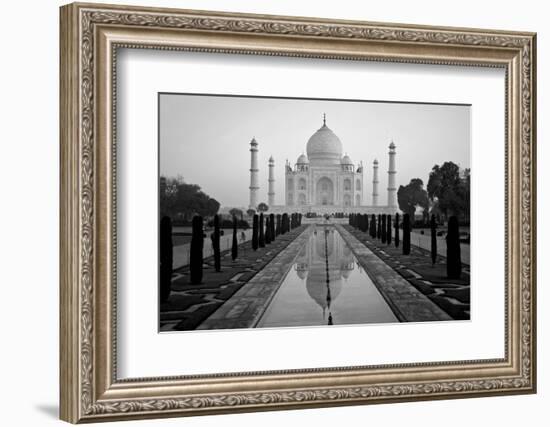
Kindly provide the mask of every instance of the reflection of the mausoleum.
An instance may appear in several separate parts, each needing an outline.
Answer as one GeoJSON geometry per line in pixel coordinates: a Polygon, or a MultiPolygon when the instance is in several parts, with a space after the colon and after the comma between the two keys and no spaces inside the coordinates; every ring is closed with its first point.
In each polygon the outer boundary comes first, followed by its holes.
{"type": "Polygon", "coordinates": [[[308,294],[322,309],[324,319],[326,311],[330,311],[331,304],[335,301],[340,293],[345,282],[355,267],[355,259],[351,251],[333,227],[319,227],[312,230],[308,243],[303,246],[296,260],[295,269],[299,278],[304,281],[308,294]],[[328,262],[328,284],[327,281],[327,260],[328,262]]]}

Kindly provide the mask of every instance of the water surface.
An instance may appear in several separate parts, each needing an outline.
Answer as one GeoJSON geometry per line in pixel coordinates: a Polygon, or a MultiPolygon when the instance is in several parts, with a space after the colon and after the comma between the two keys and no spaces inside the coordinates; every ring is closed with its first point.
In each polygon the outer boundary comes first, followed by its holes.
{"type": "Polygon", "coordinates": [[[311,226],[308,230],[310,236],[266,311],[256,327],[306,326],[382,323],[398,321],[389,307],[336,229],[332,226],[311,226]]]}

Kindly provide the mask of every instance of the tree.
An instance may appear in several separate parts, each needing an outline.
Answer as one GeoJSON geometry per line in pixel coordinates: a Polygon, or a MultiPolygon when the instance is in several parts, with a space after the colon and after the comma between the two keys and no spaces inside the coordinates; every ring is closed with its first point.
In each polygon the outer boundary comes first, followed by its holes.
{"type": "Polygon", "coordinates": [[[202,282],[203,268],[203,246],[204,242],[203,227],[203,218],[200,216],[195,216],[192,221],[192,236],[190,248],[190,282],[193,284],[198,284],[202,282]]]}
{"type": "Polygon", "coordinates": [[[466,169],[461,173],[459,166],[452,162],[445,162],[441,166],[435,165],[430,173],[427,189],[428,195],[433,202],[446,219],[451,215],[461,216],[465,219],[469,218],[470,204],[470,170],[466,169]]]}
{"type": "Polygon", "coordinates": [[[248,216],[252,217],[254,216],[256,212],[255,209],[249,208],[246,212],[248,216]]]}
{"type": "Polygon", "coordinates": [[[174,213],[173,208],[174,207],[178,191],[178,179],[168,178],[161,176],[159,182],[159,199],[160,215],[167,216],[174,213]]]}
{"type": "Polygon", "coordinates": [[[233,262],[238,256],[238,249],[237,228],[238,222],[236,216],[233,216],[233,227],[232,246],[231,253],[233,262]]]}
{"type": "Polygon", "coordinates": [[[424,185],[422,180],[418,178],[413,178],[407,186],[400,186],[397,192],[399,208],[405,213],[409,214],[410,218],[414,221],[414,216],[417,206],[421,206],[426,214],[428,212],[429,204],[428,192],[424,189],[424,185]]]}
{"type": "Polygon", "coordinates": [[[378,239],[382,238],[381,237],[381,214],[378,214],[377,223],[376,236],[374,236],[378,239]]]}
{"type": "Polygon", "coordinates": [[[437,240],[436,236],[437,228],[435,215],[431,215],[430,225],[431,235],[431,255],[432,263],[434,266],[436,261],[437,255],[437,240]]]}
{"type": "Polygon", "coordinates": [[[241,209],[235,208],[233,208],[229,210],[229,214],[233,217],[237,217],[243,220],[243,212],[241,209]]]}
{"type": "Polygon", "coordinates": [[[447,278],[456,279],[460,278],[462,269],[461,260],[461,251],[459,237],[459,228],[457,216],[450,216],[448,224],[448,232],[446,237],[447,253],[447,278]]]}
{"type": "Polygon", "coordinates": [[[254,214],[253,219],[253,225],[252,242],[252,246],[253,250],[257,250],[259,245],[258,239],[259,233],[258,235],[259,223],[259,218],[257,214],[254,214]]]}
{"type": "Polygon", "coordinates": [[[198,185],[194,184],[185,183],[182,178],[171,178],[161,177],[160,182],[160,212],[162,216],[169,216],[172,218],[181,218],[187,221],[195,215],[206,217],[214,215],[218,212],[220,205],[218,201],[205,194],[198,185]]]}
{"type": "Polygon", "coordinates": [[[277,214],[276,217],[276,225],[275,232],[276,236],[282,234],[281,225],[281,214],[277,214]]]}
{"type": "Polygon", "coordinates": [[[399,247],[400,238],[399,237],[399,213],[396,213],[395,216],[395,225],[394,223],[395,231],[395,247],[399,247]]]}
{"type": "Polygon", "coordinates": [[[264,212],[268,211],[269,208],[267,204],[263,202],[262,202],[257,206],[257,210],[260,212],[264,212]]]}
{"type": "Polygon", "coordinates": [[[410,250],[411,226],[410,221],[409,214],[405,213],[403,219],[403,239],[402,252],[405,256],[410,254],[410,250]]]}
{"type": "Polygon", "coordinates": [[[160,226],[160,239],[159,258],[160,264],[159,268],[160,272],[160,301],[165,302],[169,298],[171,291],[171,281],[173,265],[173,252],[172,229],[171,217],[165,216],[161,219],[160,226]]]}

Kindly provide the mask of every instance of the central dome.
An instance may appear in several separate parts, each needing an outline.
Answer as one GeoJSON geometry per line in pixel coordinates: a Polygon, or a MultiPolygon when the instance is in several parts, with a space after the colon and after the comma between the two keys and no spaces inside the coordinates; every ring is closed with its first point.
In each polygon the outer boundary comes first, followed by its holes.
{"type": "Polygon", "coordinates": [[[325,118],[323,121],[323,126],[314,133],[308,140],[306,149],[308,157],[310,161],[321,161],[324,163],[329,163],[340,164],[340,160],[342,156],[342,144],[340,140],[326,124],[325,118]]]}

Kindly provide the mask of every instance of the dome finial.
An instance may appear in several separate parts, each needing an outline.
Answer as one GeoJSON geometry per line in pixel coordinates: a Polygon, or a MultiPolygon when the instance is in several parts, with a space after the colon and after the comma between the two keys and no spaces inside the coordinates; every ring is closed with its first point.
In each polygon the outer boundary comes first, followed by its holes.
{"type": "Polygon", "coordinates": [[[326,126],[326,113],[323,113],[323,126],[326,126]]]}

